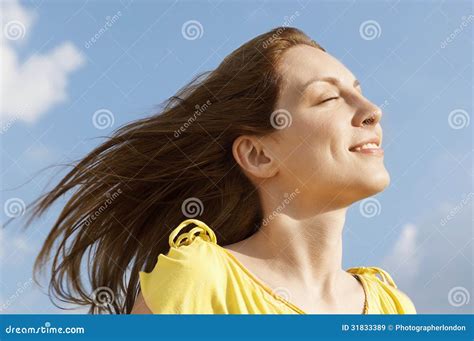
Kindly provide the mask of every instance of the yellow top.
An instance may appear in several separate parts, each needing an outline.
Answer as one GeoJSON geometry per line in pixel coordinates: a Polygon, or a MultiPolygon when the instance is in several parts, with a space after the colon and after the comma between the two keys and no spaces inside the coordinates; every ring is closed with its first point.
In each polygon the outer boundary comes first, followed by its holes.
{"type": "MultiPolygon", "coordinates": [[[[147,305],[153,314],[307,314],[285,298],[284,289],[272,289],[255,276],[229,251],[218,245],[215,233],[204,223],[195,219],[189,219],[182,222],[169,236],[170,251],[165,255],[161,253],[153,270],[149,273],[139,271],[141,291],[147,305]],[[189,224],[197,225],[188,232],[180,234],[181,230],[189,224]]],[[[408,296],[398,289],[390,275],[382,269],[375,267],[356,267],[345,270],[357,277],[363,286],[366,297],[364,314],[416,314],[415,308],[408,296]]]]}

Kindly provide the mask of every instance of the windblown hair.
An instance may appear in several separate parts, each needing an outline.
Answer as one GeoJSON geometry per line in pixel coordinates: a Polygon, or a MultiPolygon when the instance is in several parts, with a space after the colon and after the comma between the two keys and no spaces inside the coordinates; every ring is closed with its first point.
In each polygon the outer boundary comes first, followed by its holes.
{"type": "Polygon", "coordinates": [[[289,47],[304,44],[326,51],[297,28],[279,27],[250,40],[227,56],[215,70],[198,76],[164,103],[161,112],[128,124],[115,131],[113,135],[78,162],[54,188],[37,199],[32,205],[30,222],[45,212],[54,202],[70,191],[71,196],[54,224],[35,262],[34,277],[51,260],[50,294],[61,301],[90,307],[89,313],[130,314],[139,291],[139,271],[152,271],[159,254],[169,252],[168,237],[173,228],[192,214],[212,227],[221,245],[228,245],[243,240],[257,231],[263,218],[259,194],[256,188],[244,174],[232,155],[232,144],[237,137],[243,135],[263,136],[274,131],[270,118],[275,107],[283,79],[276,69],[281,56],[289,47]],[[97,291],[105,287],[114,298],[109,304],[98,304],[97,291]],[[85,283],[81,270],[86,261],[89,282],[85,283]]]}

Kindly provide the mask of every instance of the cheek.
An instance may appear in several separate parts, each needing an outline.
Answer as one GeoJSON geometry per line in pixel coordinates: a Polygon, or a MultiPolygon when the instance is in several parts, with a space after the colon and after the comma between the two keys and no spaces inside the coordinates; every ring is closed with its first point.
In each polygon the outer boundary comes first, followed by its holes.
{"type": "Polygon", "coordinates": [[[312,144],[315,141],[319,140],[321,145],[324,145],[330,135],[330,131],[334,130],[333,123],[329,118],[324,115],[316,114],[305,114],[307,115],[302,115],[300,119],[296,121],[292,128],[293,128],[293,134],[298,135],[301,141],[304,140],[307,142],[311,141],[312,144]]]}
{"type": "Polygon", "coordinates": [[[306,120],[300,125],[300,130],[305,132],[305,138],[306,136],[305,144],[309,146],[312,150],[317,152],[322,157],[328,158],[340,154],[340,149],[341,145],[344,140],[344,131],[342,122],[339,120],[327,119],[320,119],[306,120]]]}
{"type": "Polygon", "coordinates": [[[294,174],[304,174],[316,171],[331,165],[336,157],[339,158],[341,153],[341,140],[340,136],[342,132],[339,126],[328,120],[302,119],[293,124],[282,134],[281,143],[282,148],[279,151],[278,157],[294,174]]]}

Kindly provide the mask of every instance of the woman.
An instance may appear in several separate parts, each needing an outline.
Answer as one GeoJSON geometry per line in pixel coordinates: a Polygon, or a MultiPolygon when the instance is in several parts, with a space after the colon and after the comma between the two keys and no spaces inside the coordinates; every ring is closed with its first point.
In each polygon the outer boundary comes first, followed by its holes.
{"type": "Polygon", "coordinates": [[[48,236],[35,265],[37,269],[44,265],[55,243],[59,243],[53,258],[51,287],[53,294],[65,301],[91,306],[90,312],[139,313],[249,314],[362,313],[416,313],[413,304],[384,270],[374,267],[342,269],[342,232],[348,207],[353,203],[382,191],[390,182],[383,161],[381,111],[363,95],[358,81],[348,69],[297,28],[281,27],[252,39],[227,56],[216,70],[196,79],[170,98],[160,113],[122,127],[111,138],[80,161],[53,190],[40,199],[33,216],[39,215],[65,192],[75,190],[48,236]],[[88,251],[90,290],[81,282],[81,262],[88,251]]]}

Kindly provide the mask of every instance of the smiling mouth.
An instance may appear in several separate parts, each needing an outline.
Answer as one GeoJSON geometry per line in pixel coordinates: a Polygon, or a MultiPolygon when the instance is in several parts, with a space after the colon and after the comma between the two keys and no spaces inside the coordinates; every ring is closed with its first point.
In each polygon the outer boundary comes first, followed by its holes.
{"type": "Polygon", "coordinates": [[[378,156],[382,156],[384,153],[383,149],[381,148],[377,142],[366,142],[368,143],[363,143],[356,146],[350,148],[349,151],[356,153],[366,154],[371,155],[378,156]]]}

